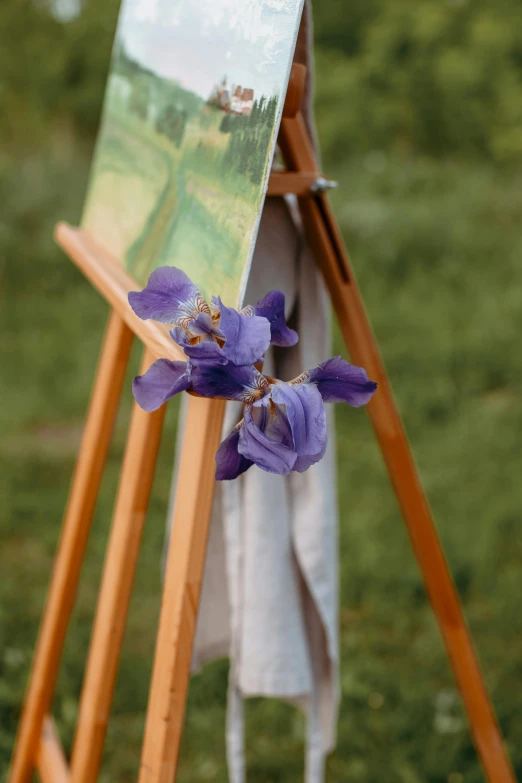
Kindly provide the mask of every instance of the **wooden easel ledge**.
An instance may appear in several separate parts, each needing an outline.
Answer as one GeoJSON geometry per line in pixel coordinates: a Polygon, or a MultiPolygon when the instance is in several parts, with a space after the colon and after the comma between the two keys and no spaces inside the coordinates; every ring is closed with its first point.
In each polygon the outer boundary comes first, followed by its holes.
{"type": "Polygon", "coordinates": [[[118,260],[94,241],[87,231],[73,227],[64,222],[59,222],[55,230],[55,240],[59,245],[111,307],[148,349],[155,358],[166,358],[173,361],[186,361],[186,357],[182,349],[169,336],[170,326],[148,320],[144,321],[134,314],[128,302],[128,293],[141,289],[118,260]]]}

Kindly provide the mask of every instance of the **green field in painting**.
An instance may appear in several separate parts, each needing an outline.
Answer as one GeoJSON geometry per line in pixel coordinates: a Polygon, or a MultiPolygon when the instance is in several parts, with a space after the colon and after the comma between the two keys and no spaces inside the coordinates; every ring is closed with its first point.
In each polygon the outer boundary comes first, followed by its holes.
{"type": "MultiPolygon", "coordinates": [[[[267,166],[266,155],[271,137],[266,135],[258,144],[258,157],[266,147],[255,182],[251,170],[239,171],[240,161],[231,154],[232,134],[223,129],[224,113],[173,83],[146,72],[134,63],[132,74],[113,76],[107,95],[104,115],[82,223],[103,245],[124,262],[137,281],[143,284],[154,267],[166,264],[182,267],[201,288],[205,295],[220,294],[229,305],[238,304],[256,224],[267,166]],[[158,132],[159,116],[172,106],[174,116],[183,116],[182,138],[173,139],[163,132],[158,132]],[[146,99],[140,106],[139,99],[145,90],[146,99]],[[121,96],[121,83],[128,92],[121,96]]],[[[248,118],[234,118],[246,123],[248,118]]]]}

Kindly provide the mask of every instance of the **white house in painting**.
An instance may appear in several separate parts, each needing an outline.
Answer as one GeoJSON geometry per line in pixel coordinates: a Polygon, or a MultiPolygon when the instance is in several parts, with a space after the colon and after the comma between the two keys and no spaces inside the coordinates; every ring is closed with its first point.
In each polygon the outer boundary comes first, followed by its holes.
{"type": "Polygon", "coordinates": [[[232,113],[250,115],[251,113],[254,101],[254,91],[250,88],[242,88],[241,86],[237,86],[232,97],[230,109],[232,113]]]}

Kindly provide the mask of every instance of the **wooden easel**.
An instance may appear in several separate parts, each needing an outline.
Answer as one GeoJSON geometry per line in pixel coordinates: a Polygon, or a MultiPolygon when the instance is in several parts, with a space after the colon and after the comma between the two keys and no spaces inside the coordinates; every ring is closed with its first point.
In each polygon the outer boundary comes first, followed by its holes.
{"type": "MultiPolygon", "coordinates": [[[[165,411],[146,414],[134,403],[85,675],[71,760],[67,762],[49,712],[60,660],[133,338],[137,337],[145,345],[142,372],[157,358],[184,359],[181,349],[169,338],[167,326],[138,319],[127,304],[128,292],[139,288],[123,267],[84,232],[62,223],[56,229],[56,240],[112,307],[78,459],[9,776],[8,783],[29,783],[34,768],[43,783],[94,783],[98,774],[133,581],[165,411]]],[[[268,195],[297,194],[308,240],[325,278],[351,360],[364,367],[380,388],[367,408],[392,481],[470,720],[475,742],[490,783],[516,782],[486,692],[450,573],[447,567],[379,352],[337,227],[328,204],[305,123],[300,112],[305,76],[305,67],[294,62],[278,140],[288,171],[271,175],[268,195]]],[[[138,783],[171,783],[175,780],[214,486],[214,455],[220,443],[225,401],[190,397],[185,442],[182,453],[138,783]]]]}

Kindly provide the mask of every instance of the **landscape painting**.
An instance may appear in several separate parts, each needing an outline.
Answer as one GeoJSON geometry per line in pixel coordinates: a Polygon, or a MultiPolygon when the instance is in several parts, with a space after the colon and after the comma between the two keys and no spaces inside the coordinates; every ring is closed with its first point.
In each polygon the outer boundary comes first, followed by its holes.
{"type": "Polygon", "coordinates": [[[240,306],[244,294],[296,40],[303,0],[124,0],[120,13],[100,130],[82,224],[96,240],[124,263],[134,278],[143,284],[153,269],[165,264],[179,266],[198,284],[205,296],[220,295],[229,306],[240,306]]]}

